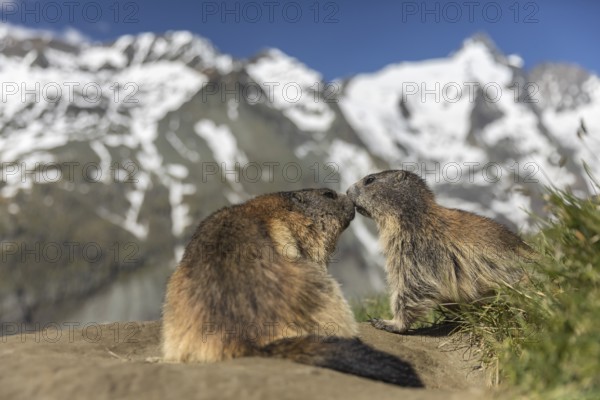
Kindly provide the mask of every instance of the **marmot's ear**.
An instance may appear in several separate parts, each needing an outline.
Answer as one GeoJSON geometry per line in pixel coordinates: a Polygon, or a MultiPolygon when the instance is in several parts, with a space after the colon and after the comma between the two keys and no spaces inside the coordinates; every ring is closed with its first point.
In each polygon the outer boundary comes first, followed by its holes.
{"type": "Polygon", "coordinates": [[[292,196],[291,197],[293,201],[299,204],[303,204],[304,202],[304,198],[302,194],[298,192],[292,192],[292,196]]]}
{"type": "Polygon", "coordinates": [[[398,181],[402,181],[406,179],[408,175],[408,174],[406,171],[402,170],[398,170],[396,174],[396,180],[398,181]]]}

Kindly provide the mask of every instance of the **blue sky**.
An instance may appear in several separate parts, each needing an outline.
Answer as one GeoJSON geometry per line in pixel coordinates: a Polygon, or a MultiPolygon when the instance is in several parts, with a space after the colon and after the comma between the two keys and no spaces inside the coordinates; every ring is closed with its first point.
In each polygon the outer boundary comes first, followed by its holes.
{"type": "Polygon", "coordinates": [[[377,1],[329,0],[186,1],[70,0],[46,1],[22,0],[0,1],[1,20],[17,24],[61,31],[70,26],[96,40],[110,40],[127,33],[162,32],[169,30],[189,30],[208,38],[222,51],[241,58],[248,57],[267,47],[276,47],[297,58],[329,79],[378,70],[389,63],[445,56],[460,47],[464,39],[478,32],[487,33],[505,54],[517,53],[524,58],[527,68],[544,61],[559,61],[576,63],[596,73],[600,73],[600,2],[592,0],[496,1],[421,1],[381,0],[377,1]]]}

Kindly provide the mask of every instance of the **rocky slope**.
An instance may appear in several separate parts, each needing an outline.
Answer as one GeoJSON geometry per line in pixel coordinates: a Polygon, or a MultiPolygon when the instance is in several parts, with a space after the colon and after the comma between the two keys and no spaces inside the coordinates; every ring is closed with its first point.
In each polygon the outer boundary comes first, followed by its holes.
{"type": "Polygon", "coordinates": [[[17,399],[43,398],[52,399],[90,397],[103,399],[143,397],[153,399],[171,398],[268,399],[308,399],[312,398],[347,399],[397,398],[430,400],[437,399],[476,399],[487,398],[491,395],[485,391],[484,375],[476,358],[470,355],[460,337],[402,336],[376,330],[366,324],[361,325],[361,337],[366,343],[410,362],[425,385],[424,389],[403,388],[321,368],[303,365],[284,360],[257,358],[243,358],[212,364],[176,364],[160,362],[159,338],[160,326],[158,322],[91,325],[82,330],[74,326],[57,325],[37,334],[15,335],[4,339],[0,351],[6,373],[0,374],[0,383],[6,398],[17,399]]]}

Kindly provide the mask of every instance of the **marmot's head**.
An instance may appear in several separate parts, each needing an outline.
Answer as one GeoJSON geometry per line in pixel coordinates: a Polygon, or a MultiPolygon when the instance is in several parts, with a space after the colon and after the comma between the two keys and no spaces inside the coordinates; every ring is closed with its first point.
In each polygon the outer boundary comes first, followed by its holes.
{"type": "Polygon", "coordinates": [[[347,228],[355,215],[354,205],[348,196],[329,189],[306,189],[302,190],[278,193],[284,204],[284,213],[278,213],[277,218],[285,227],[291,231],[300,251],[317,261],[326,261],[333,251],[341,233],[347,228]]]}
{"type": "Polygon", "coordinates": [[[351,186],[347,191],[347,195],[354,203],[358,212],[379,222],[388,217],[394,217],[399,218],[406,222],[416,221],[420,220],[420,216],[427,212],[434,201],[434,196],[427,186],[424,180],[412,172],[400,170],[387,170],[379,173],[368,175],[351,186]]]}

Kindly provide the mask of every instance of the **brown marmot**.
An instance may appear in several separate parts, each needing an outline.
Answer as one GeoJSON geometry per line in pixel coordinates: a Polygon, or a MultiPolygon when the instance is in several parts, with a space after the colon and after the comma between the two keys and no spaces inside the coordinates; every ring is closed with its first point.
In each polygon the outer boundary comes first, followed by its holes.
{"type": "Polygon", "coordinates": [[[512,284],[520,280],[523,272],[519,262],[534,259],[534,254],[530,247],[503,225],[492,220],[463,210],[446,208],[436,203],[434,196],[423,179],[411,172],[400,170],[389,170],[367,176],[354,184],[347,190],[347,194],[354,203],[359,213],[375,220],[379,231],[380,241],[386,256],[386,269],[391,308],[394,318],[390,320],[372,319],[372,325],[378,328],[397,333],[405,332],[416,319],[434,307],[446,303],[471,302],[482,298],[503,284],[512,284]]]}
{"type": "Polygon", "coordinates": [[[410,365],[391,355],[373,349],[356,338],[357,325],[337,282],[327,273],[327,263],[339,237],[354,217],[354,206],[347,196],[328,189],[307,189],[299,191],[275,193],[259,196],[242,204],[223,208],[201,222],[186,249],[180,263],[169,281],[163,312],[163,351],[165,360],[185,362],[210,362],[246,356],[260,356],[286,358],[298,362],[332,369],[403,386],[422,386],[410,365]]]}

